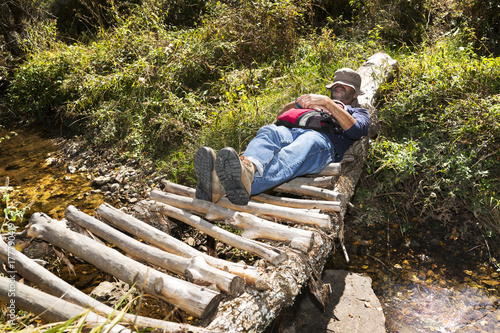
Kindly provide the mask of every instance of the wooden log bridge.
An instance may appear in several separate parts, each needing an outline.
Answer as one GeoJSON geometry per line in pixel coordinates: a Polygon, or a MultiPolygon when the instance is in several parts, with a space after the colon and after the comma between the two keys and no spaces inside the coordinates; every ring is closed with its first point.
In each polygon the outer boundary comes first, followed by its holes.
{"type": "Polygon", "coordinates": [[[195,199],[194,189],[166,181],[162,181],[162,189],[154,189],[149,198],[137,204],[148,214],[158,215],[186,224],[221,242],[261,258],[252,265],[224,260],[200,251],[139,219],[107,204],[101,205],[92,217],[71,206],[65,210],[65,220],[55,220],[43,213],[33,213],[26,233],[31,237],[37,237],[82,259],[103,271],[157,298],[165,301],[199,319],[195,326],[133,315],[110,308],[73,287],[15,249],[11,240],[7,243],[0,238],[0,260],[6,263],[15,262],[15,269],[9,271],[23,277],[39,290],[7,278],[0,278],[0,299],[7,304],[12,301],[9,291],[15,288],[15,305],[50,320],[66,320],[84,313],[86,322],[91,327],[105,327],[113,332],[124,332],[147,328],[159,328],[166,332],[262,332],[286,306],[290,306],[306,284],[321,303],[325,301],[320,277],[327,258],[331,253],[335,240],[342,237],[343,221],[349,201],[352,197],[367,157],[370,138],[376,135],[378,128],[378,119],[374,103],[378,97],[381,84],[391,79],[398,63],[383,52],[371,56],[357,71],[361,75],[365,94],[358,97],[359,104],[371,113],[371,126],[369,135],[354,143],[340,163],[332,163],[319,174],[296,178],[263,194],[257,195],[245,206],[233,205],[225,197],[216,204],[195,199]]]}

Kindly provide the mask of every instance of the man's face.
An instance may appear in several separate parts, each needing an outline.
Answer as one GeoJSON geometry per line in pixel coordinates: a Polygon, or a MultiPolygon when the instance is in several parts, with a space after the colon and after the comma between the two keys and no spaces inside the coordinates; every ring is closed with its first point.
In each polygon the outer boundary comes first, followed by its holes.
{"type": "Polygon", "coordinates": [[[344,102],[350,102],[357,96],[354,88],[338,83],[331,88],[330,87],[331,95],[332,99],[336,99],[341,101],[344,102]]]}

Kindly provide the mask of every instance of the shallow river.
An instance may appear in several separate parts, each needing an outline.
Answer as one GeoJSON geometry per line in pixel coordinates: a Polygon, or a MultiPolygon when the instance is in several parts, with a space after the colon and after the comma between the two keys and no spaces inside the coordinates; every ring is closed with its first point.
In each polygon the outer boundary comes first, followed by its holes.
{"type": "Polygon", "coordinates": [[[391,224],[386,226],[374,225],[355,228],[347,232],[346,239],[350,263],[346,264],[340,250],[334,257],[333,266],[342,267],[350,271],[365,274],[372,278],[374,290],[380,300],[384,310],[388,332],[410,333],[415,332],[451,332],[468,331],[470,325],[479,324],[479,330],[474,329],[469,332],[499,332],[500,325],[488,319],[499,307],[500,286],[499,274],[488,261],[488,254],[483,249],[488,247],[468,243],[449,235],[438,229],[427,230],[422,228],[402,233],[399,225],[391,224]]]}
{"type": "MultiPolygon", "coordinates": [[[[350,263],[346,264],[339,250],[329,263],[331,268],[344,269],[368,275],[373,279],[373,287],[382,304],[386,318],[388,332],[456,332],[472,323],[476,323],[499,308],[500,287],[498,274],[488,262],[484,247],[466,243],[437,229],[433,230],[422,228],[403,233],[397,223],[383,226],[377,225],[348,227],[346,237],[350,263]]],[[[89,214],[104,201],[100,195],[91,193],[91,182],[83,175],[69,172],[65,167],[55,167],[47,165],[47,160],[53,155],[57,148],[50,136],[24,129],[20,131],[13,128],[8,130],[0,129],[0,187],[8,179],[9,204],[20,209],[32,204],[20,226],[24,226],[32,212],[42,211],[54,218],[61,218],[67,206],[73,205],[89,214]]],[[[484,321],[479,331],[493,332],[491,323],[484,321]]]]}
{"type": "Polygon", "coordinates": [[[0,128],[0,186],[9,185],[9,204],[19,209],[26,209],[24,222],[26,223],[30,215],[34,212],[44,212],[54,218],[62,218],[64,211],[68,205],[73,205],[82,211],[89,212],[103,202],[101,196],[91,193],[92,188],[90,180],[80,173],[70,173],[65,166],[50,166],[50,160],[57,148],[53,139],[53,135],[23,128],[22,132],[12,128],[8,130],[0,128]]]}

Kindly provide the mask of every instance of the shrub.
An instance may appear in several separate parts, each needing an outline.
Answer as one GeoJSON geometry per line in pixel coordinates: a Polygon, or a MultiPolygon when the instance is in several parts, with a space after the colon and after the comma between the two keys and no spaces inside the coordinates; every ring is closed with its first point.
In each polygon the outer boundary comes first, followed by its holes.
{"type": "Polygon", "coordinates": [[[373,144],[372,157],[367,164],[367,169],[377,187],[372,195],[401,191],[408,198],[398,205],[397,211],[407,220],[413,217],[420,221],[431,220],[462,227],[467,219],[462,214],[489,219],[488,228],[496,233],[500,233],[500,224],[491,218],[499,215],[498,192],[493,189],[500,187],[498,175],[499,166],[500,112],[498,105],[500,89],[498,77],[500,58],[479,58],[468,49],[458,46],[455,39],[449,38],[437,45],[402,60],[400,78],[387,87],[385,105],[380,111],[380,119],[383,126],[382,135],[373,144]]]}
{"type": "Polygon", "coordinates": [[[206,42],[212,42],[217,53],[217,57],[221,59],[219,65],[240,64],[246,66],[250,66],[282,57],[286,59],[292,54],[297,41],[297,31],[302,25],[302,16],[306,8],[303,0],[296,3],[292,1],[277,1],[261,0],[259,1],[243,1],[235,5],[218,2],[211,8],[210,15],[205,18],[204,38],[206,42]]]}
{"type": "Polygon", "coordinates": [[[500,17],[498,14],[500,7],[498,1],[492,0],[468,0],[460,2],[462,5],[462,10],[465,18],[467,18],[468,26],[474,30],[475,37],[474,46],[478,53],[486,55],[492,54],[498,56],[500,55],[500,17]]]}

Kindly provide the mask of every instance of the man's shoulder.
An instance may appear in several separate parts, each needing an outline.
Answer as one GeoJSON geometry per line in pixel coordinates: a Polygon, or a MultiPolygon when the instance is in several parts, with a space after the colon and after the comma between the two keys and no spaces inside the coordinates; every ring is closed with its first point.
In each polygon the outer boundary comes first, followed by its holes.
{"type": "Polygon", "coordinates": [[[369,113],[367,109],[363,108],[358,106],[346,105],[347,109],[348,112],[352,114],[354,113],[358,113],[365,114],[368,116],[369,116],[369,113]]]}

